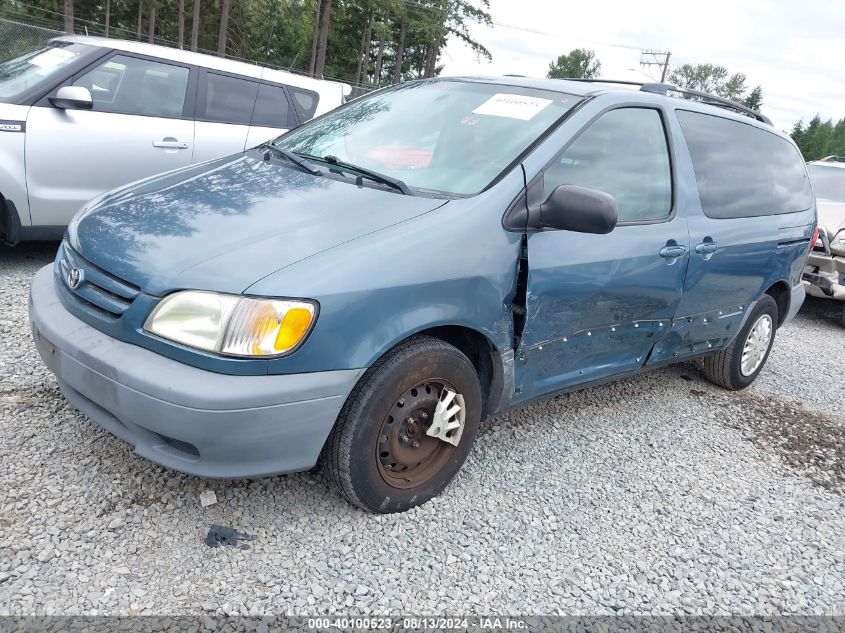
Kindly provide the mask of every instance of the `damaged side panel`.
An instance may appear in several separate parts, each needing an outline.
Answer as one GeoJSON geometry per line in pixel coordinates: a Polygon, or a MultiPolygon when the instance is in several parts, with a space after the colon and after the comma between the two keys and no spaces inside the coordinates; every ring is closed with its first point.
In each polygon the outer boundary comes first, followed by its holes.
{"type": "Polygon", "coordinates": [[[513,349],[519,349],[524,330],[527,313],[526,309],[528,280],[528,246],[527,235],[523,234],[521,241],[517,270],[516,285],[515,294],[512,306],[513,320],[513,349]]]}
{"type": "Polygon", "coordinates": [[[625,225],[606,235],[582,234],[564,231],[546,231],[527,234],[527,274],[525,288],[524,318],[515,361],[515,403],[576,385],[636,369],[645,365],[655,346],[667,336],[681,296],[688,259],[688,253],[669,262],[658,254],[670,239],[687,248],[689,241],[685,220],[677,217],[662,225],[625,225]]]}

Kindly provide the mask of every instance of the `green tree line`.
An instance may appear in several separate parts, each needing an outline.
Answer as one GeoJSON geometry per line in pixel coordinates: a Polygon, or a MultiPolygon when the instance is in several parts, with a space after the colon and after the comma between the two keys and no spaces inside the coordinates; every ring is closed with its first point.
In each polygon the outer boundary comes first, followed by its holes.
{"type": "MultiPolygon", "coordinates": [[[[746,75],[739,73],[732,74],[723,66],[712,64],[684,64],[672,68],[667,80],[669,84],[687,89],[710,93],[739,103],[759,112],[762,105],[763,97],[762,86],[749,88],[746,75]]],[[[579,48],[571,51],[550,62],[547,77],[552,78],[571,78],[590,79],[597,78],[601,71],[601,63],[594,50],[579,48]]]]}
{"type": "Polygon", "coordinates": [[[469,26],[474,23],[490,24],[489,0],[28,0],[0,0],[0,16],[61,29],[70,33],[85,33],[137,39],[205,51],[332,78],[338,78],[366,89],[411,79],[437,76],[441,70],[440,57],[447,42],[453,38],[462,41],[481,57],[491,59],[489,51],[469,34],[469,26]]]}
{"type": "Polygon", "coordinates": [[[830,155],[845,156],[845,118],[840,119],[836,124],[832,120],[822,121],[819,115],[815,115],[807,125],[802,120],[795,124],[791,132],[793,138],[807,161],[817,160],[830,155]]]}

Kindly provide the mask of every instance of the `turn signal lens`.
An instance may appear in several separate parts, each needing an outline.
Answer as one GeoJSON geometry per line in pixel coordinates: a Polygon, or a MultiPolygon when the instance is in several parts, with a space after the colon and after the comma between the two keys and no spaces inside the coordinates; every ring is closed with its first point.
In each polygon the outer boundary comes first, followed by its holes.
{"type": "Polygon", "coordinates": [[[303,338],[307,332],[311,324],[313,317],[313,313],[306,308],[297,307],[289,309],[283,319],[278,331],[275,342],[275,349],[280,352],[290,349],[298,344],[303,338]]]}
{"type": "Polygon", "coordinates": [[[291,351],[305,339],[313,325],[317,306],[312,302],[243,297],[196,291],[184,291],[166,297],[151,314],[145,325],[146,330],[161,337],[199,349],[237,357],[254,358],[278,356],[291,351]]]}

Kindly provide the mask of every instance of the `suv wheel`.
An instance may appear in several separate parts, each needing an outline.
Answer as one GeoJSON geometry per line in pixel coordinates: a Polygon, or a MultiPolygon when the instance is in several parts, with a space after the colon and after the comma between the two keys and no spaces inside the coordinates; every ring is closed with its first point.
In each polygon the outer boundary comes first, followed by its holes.
{"type": "Polygon", "coordinates": [[[737,390],[745,388],[755,380],[766,363],[774,341],[778,320],[778,306],[770,295],[763,295],[756,305],[744,326],[735,339],[728,347],[704,358],[704,374],[713,383],[730,390],[737,390]]]}
{"type": "Polygon", "coordinates": [[[454,346],[429,336],[417,336],[401,344],[373,365],[363,376],[345,403],[321,456],[321,464],[335,488],[353,505],[377,513],[401,512],[426,502],[441,492],[456,474],[465,460],[477,433],[481,417],[482,397],[478,377],[470,360],[454,346]]]}

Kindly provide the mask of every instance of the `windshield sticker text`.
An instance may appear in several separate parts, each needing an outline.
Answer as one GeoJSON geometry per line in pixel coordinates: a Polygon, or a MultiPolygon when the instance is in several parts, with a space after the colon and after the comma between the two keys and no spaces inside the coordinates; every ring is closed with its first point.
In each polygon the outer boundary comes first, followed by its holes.
{"type": "Polygon", "coordinates": [[[511,118],[525,121],[529,121],[553,102],[553,100],[514,94],[498,93],[473,110],[473,114],[511,118]]]}

